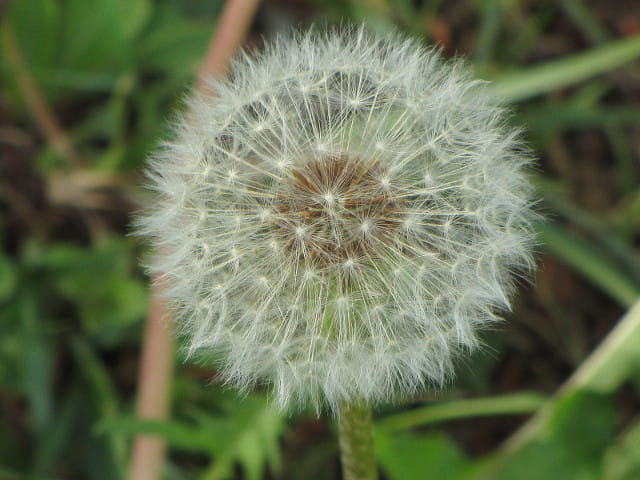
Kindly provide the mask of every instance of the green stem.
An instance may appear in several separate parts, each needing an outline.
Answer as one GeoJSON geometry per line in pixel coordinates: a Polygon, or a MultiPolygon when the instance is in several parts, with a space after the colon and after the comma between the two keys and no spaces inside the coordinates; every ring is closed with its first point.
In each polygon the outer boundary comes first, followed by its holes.
{"type": "Polygon", "coordinates": [[[343,480],[378,480],[378,475],[374,452],[373,439],[373,427],[371,409],[367,402],[354,402],[349,404],[341,404],[338,414],[339,441],[343,473],[343,480]]]}

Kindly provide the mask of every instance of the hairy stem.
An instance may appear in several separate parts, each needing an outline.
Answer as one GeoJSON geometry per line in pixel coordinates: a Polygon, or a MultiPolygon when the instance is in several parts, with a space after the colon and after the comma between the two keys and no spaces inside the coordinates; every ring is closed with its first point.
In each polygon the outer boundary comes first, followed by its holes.
{"type": "Polygon", "coordinates": [[[339,442],[344,480],[378,480],[378,475],[374,452],[373,439],[373,428],[371,408],[366,402],[361,401],[341,405],[338,412],[339,442]]]}

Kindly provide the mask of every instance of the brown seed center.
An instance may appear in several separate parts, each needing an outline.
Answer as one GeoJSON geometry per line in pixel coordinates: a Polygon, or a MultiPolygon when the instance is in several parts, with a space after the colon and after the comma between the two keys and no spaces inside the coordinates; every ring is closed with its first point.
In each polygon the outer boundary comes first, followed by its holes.
{"type": "Polygon", "coordinates": [[[302,167],[291,170],[289,178],[281,192],[277,195],[274,205],[275,214],[271,222],[279,244],[295,254],[299,260],[306,260],[320,267],[339,265],[354,266],[376,258],[393,242],[394,235],[401,222],[401,202],[394,193],[393,185],[389,178],[389,172],[380,163],[344,156],[333,156],[314,161],[302,167]]]}

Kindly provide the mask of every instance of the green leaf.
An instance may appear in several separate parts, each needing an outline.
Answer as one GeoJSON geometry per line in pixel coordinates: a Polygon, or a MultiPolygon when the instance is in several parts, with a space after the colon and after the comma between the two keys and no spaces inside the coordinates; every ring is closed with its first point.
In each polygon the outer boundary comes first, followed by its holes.
{"type": "Polygon", "coordinates": [[[138,37],[142,30],[147,25],[152,14],[152,4],[150,0],[111,0],[109,3],[109,8],[117,10],[117,17],[125,37],[132,40],[138,37]]]}
{"type": "Polygon", "coordinates": [[[577,458],[573,456],[574,451],[572,447],[555,439],[539,440],[537,439],[524,447],[505,465],[497,472],[486,477],[482,475],[481,479],[502,480],[511,480],[515,479],[522,480],[564,480],[568,479],[577,480],[601,480],[599,464],[587,459],[577,458]]]}
{"type": "Polygon", "coordinates": [[[542,134],[555,134],[558,130],[572,128],[603,127],[609,125],[617,125],[622,126],[636,124],[640,115],[640,109],[629,106],[599,106],[587,107],[579,105],[567,104],[556,105],[552,104],[523,109],[518,116],[521,123],[526,125],[529,131],[533,130],[542,134]]]}
{"type": "Polygon", "coordinates": [[[266,465],[276,472],[280,469],[279,438],[285,426],[284,419],[266,400],[262,395],[251,395],[244,399],[231,404],[231,409],[219,415],[201,411],[193,412],[194,423],[188,424],[174,421],[162,422],[122,417],[103,421],[99,427],[100,431],[125,434],[156,434],[164,438],[171,446],[192,451],[208,452],[213,458],[211,466],[203,473],[202,478],[208,480],[229,478],[236,463],[242,467],[246,479],[251,480],[260,480],[266,465]]]}
{"type": "Polygon", "coordinates": [[[123,416],[118,416],[113,418],[104,419],[98,423],[96,429],[98,433],[117,434],[132,436],[141,434],[148,435],[156,435],[161,437],[167,441],[172,447],[197,452],[207,452],[211,449],[210,444],[209,432],[202,429],[197,425],[192,425],[171,421],[142,420],[135,417],[123,416]]]}
{"type": "Polygon", "coordinates": [[[52,470],[52,468],[68,448],[74,448],[74,443],[78,440],[74,436],[77,418],[77,411],[84,400],[81,390],[76,386],[69,390],[60,401],[61,405],[55,413],[52,424],[39,440],[33,453],[33,457],[31,461],[30,478],[39,475],[43,475],[52,470]]]}
{"type": "Polygon", "coordinates": [[[148,0],[112,0],[108,2],[91,2],[84,0],[68,0],[65,4],[64,19],[62,29],[62,43],[57,60],[60,66],[73,67],[80,70],[99,71],[109,67],[124,68],[130,66],[135,38],[147,21],[151,12],[148,0]]]}
{"type": "Polygon", "coordinates": [[[571,447],[574,455],[581,455],[586,459],[600,455],[611,442],[615,430],[616,414],[610,398],[606,395],[583,389],[579,389],[562,398],[557,404],[549,421],[550,435],[556,438],[561,442],[571,447]]]}
{"type": "Polygon", "coordinates": [[[134,263],[133,254],[127,240],[119,237],[111,237],[103,240],[93,248],[59,244],[43,248],[33,253],[35,262],[48,273],[53,280],[52,284],[56,292],[63,297],[74,302],[79,308],[81,320],[87,332],[104,345],[112,345],[122,338],[128,329],[142,320],[146,314],[148,303],[148,290],[144,281],[134,276],[133,267],[134,263]]]}
{"type": "Polygon", "coordinates": [[[615,427],[615,412],[609,397],[586,391],[576,391],[560,400],[549,419],[546,434],[527,445],[507,462],[492,479],[499,480],[510,480],[514,478],[521,480],[537,480],[541,478],[552,480],[576,479],[597,480],[602,478],[603,462],[603,454],[613,438],[615,427]]]}
{"type": "Polygon", "coordinates": [[[280,460],[278,439],[284,428],[284,420],[274,407],[268,404],[263,396],[254,395],[246,398],[231,412],[231,417],[219,417],[201,413],[198,417],[199,422],[204,428],[216,433],[211,439],[211,451],[214,457],[212,465],[202,476],[202,480],[221,480],[229,477],[233,471],[233,464],[238,463],[244,471],[244,478],[251,480],[259,480],[263,475],[263,470],[267,465],[276,473],[280,468],[280,460]]]}
{"type": "MultiPolygon", "coordinates": [[[[512,475],[517,475],[517,465],[536,465],[535,457],[541,457],[548,470],[536,471],[539,476],[523,477],[509,477],[509,473],[497,478],[567,478],[561,474],[568,471],[558,467],[559,460],[542,458],[546,450],[548,455],[562,457],[574,450],[573,443],[587,453],[581,454],[586,458],[603,449],[610,441],[610,431],[609,422],[613,423],[608,402],[604,397],[617,389],[624,381],[637,373],[640,363],[640,302],[637,302],[631,310],[622,318],[614,329],[552,398],[504,444],[498,452],[489,459],[474,478],[483,479],[493,478],[496,471],[507,471],[512,475]],[[553,443],[548,445],[547,439],[551,435],[553,443]],[[579,411],[580,415],[572,413],[572,409],[579,411]],[[553,472],[561,472],[556,477],[553,472]]],[[[583,478],[572,472],[569,478],[601,479],[593,469],[594,465],[590,464],[583,478]]]]}
{"type": "Polygon", "coordinates": [[[26,1],[9,2],[7,8],[3,29],[10,25],[23,58],[26,64],[32,66],[53,65],[58,43],[56,38],[59,28],[61,13],[59,3],[53,0],[30,0],[26,1]]]}
{"type": "MultiPolygon", "coordinates": [[[[115,418],[118,412],[118,403],[117,393],[109,373],[105,366],[87,342],[77,338],[73,343],[73,350],[78,368],[82,372],[85,381],[88,385],[90,394],[97,414],[100,419],[105,419],[115,418]]],[[[119,468],[119,473],[123,476],[126,464],[127,448],[123,435],[111,434],[107,440],[110,456],[114,460],[115,468],[119,468]]]]}
{"type": "MultiPolygon", "coordinates": [[[[120,76],[135,67],[133,59],[138,38],[151,17],[152,11],[150,0],[111,0],[107,2],[96,2],[81,0],[70,0],[61,3],[50,0],[11,1],[3,27],[10,26],[20,55],[24,58],[26,69],[34,78],[35,82],[48,100],[56,100],[66,87],[90,91],[103,91],[112,89],[120,76]]],[[[14,74],[7,65],[2,65],[11,79],[14,74]]],[[[0,59],[8,57],[3,54],[0,59]]]]}
{"type": "Polygon", "coordinates": [[[376,428],[374,440],[377,458],[385,473],[391,480],[408,480],[441,479],[453,480],[465,478],[468,465],[463,455],[452,441],[441,435],[432,435],[420,436],[408,433],[392,433],[383,428],[376,428]]]}
{"type": "Polygon", "coordinates": [[[37,76],[42,87],[73,89],[92,93],[107,92],[112,90],[120,77],[117,71],[113,71],[95,72],[79,70],[75,68],[41,67],[38,67],[33,70],[37,76]]]}
{"type": "Polygon", "coordinates": [[[600,47],[594,48],[588,51],[538,65],[493,78],[493,82],[488,88],[495,96],[509,102],[516,102],[561,88],[612,70],[640,57],[640,34],[631,37],[610,42],[600,47]]]}
{"type": "Polygon", "coordinates": [[[136,53],[139,63],[143,68],[157,70],[177,75],[183,83],[185,77],[196,72],[206,51],[213,29],[212,25],[202,24],[196,24],[181,17],[180,13],[168,6],[161,5],[157,8],[147,31],[136,46],[136,53]]]}
{"type": "Polygon", "coordinates": [[[502,1],[498,0],[485,0],[480,3],[480,11],[481,21],[480,26],[474,47],[474,58],[477,62],[481,62],[491,60],[494,56],[494,52],[500,32],[501,27],[504,14],[504,6],[502,1]]]}
{"type": "Polygon", "coordinates": [[[23,382],[23,390],[29,400],[30,420],[36,433],[40,435],[46,433],[53,418],[53,393],[52,388],[53,352],[51,346],[51,339],[38,307],[38,300],[33,296],[33,292],[28,291],[23,293],[18,300],[18,313],[21,324],[20,346],[21,350],[20,360],[21,378],[23,382]]]}
{"type": "MultiPolygon", "coordinates": [[[[56,54],[60,44],[58,36],[61,13],[59,3],[52,0],[31,0],[10,2],[6,9],[6,13],[0,26],[0,69],[2,84],[6,86],[6,96],[12,108],[19,109],[24,109],[24,100],[17,82],[18,72],[24,70],[33,75],[37,69],[53,66],[56,60],[56,54]]],[[[42,93],[46,96],[52,95],[52,89],[42,89],[42,93]]]]}
{"type": "Polygon", "coordinates": [[[562,0],[562,6],[567,15],[578,25],[587,38],[596,43],[600,43],[606,41],[609,37],[607,30],[603,26],[595,15],[595,11],[590,7],[586,6],[582,0],[562,0]]]}
{"type": "Polygon", "coordinates": [[[623,382],[637,372],[640,367],[640,322],[640,300],[628,312],[618,323],[596,350],[585,360],[581,366],[570,379],[567,386],[568,390],[581,388],[610,393],[620,386],[623,382]]]}
{"type": "MultiPolygon", "coordinates": [[[[7,467],[0,466],[0,477],[3,480],[25,480],[25,475],[21,472],[12,471],[6,468],[7,467]]],[[[29,475],[28,480],[60,480],[59,477],[53,477],[47,476],[45,477],[29,475]]]]}
{"type": "Polygon", "coordinates": [[[499,396],[470,399],[455,400],[433,404],[389,416],[376,423],[390,431],[407,429],[439,422],[473,417],[503,415],[517,415],[535,412],[545,401],[545,396],[532,392],[520,392],[499,396]]]}
{"type": "Polygon", "coordinates": [[[640,450],[638,447],[640,444],[640,420],[636,420],[635,424],[625,432],[621,436],[615,444],[607,451],[605,459],[605,473],[604,477],[608,480],[635,480],[640,478],[640,450]]]}
{"type": "Polygon", "coordinates": [[[0,302],[7,300],[12,296],[16,289],[18,281],[18,273],[15,266],[11,260],[0,252],[0,302]]]}

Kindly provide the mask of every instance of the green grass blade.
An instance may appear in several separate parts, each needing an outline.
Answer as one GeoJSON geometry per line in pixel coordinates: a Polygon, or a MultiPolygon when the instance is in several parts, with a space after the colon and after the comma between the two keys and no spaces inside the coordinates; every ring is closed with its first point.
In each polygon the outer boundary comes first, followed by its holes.
{"type": "Polygon", "coordinates": [[[640,255],[619,232],[598,217],[572,203],[570,199],[555,186],[541,177],[535,180],[536,189],[541,192],[544,199],[545,207],[555,214],[565,218],[572,224],[583,230],[606,251],[609,257],[617,262],[617,269],[628,274],[636,284],[640,285],[640,255]]]}
{"type": "Polygon", "coordinates": [[[376,423],[389,431],[407,429],[444,421],[483,416],[528,414],[536,411],[546,400],[545,396],[534,392],[520,392],[511,394],[473,399],[462,399],[433,404],[389,416],[376,423]]]}
{"type": "MultiPolygon", "coordinates": [[[[73,350],[77,364],[86,382],[97,413],[103,419],[115,418],[119,409],[117,393],[109,373],[102,361],[88,342],[78,338],[73,341],[73,350]]],[[[127,446],[124,437],[116,434],[109,434],[107,440],[110,450],[110,454],[115,466],[122,473],[126,470],[127,446]]]]}
{"type": "Polygon", "coordinates": [[[165,439],[171,446],[191,451],[198,451],[207,452],[211,450],[211,442],[210,433],[195,425],[189,425],[173,421],[141,420],[135,417],[119,416],[120,417],[109,418],[104,420],[97,425],[96,429],[98,433],[114,433],[131,436],[143,434],[144,435],[156,435],[165,439]]]}
{"type": "Polygon", "coordinates": [[[601,43],[607,41],[610,36],[599,20],[594,14],[593,8],[588,6],[581,0],[562,0],[562,7],[565,12],[573,21],[590,41],[594,43],[601,43]]]}
{"type": "Polygon", "coordinates": [[[504,11],[501,1],[491,0],[480,7],[481,24],[474,48],[474,58],[476,62],[484,62],[493,58],[497,41],[500,33],[504,11]]]}
{"type": "Polygon", "coordinates": [[[633,60],[640,56],[640,35],[635,35],[631,37],[610,42],[600,47],[568,57],[559,59],[493,78],[493,82],[488,88],[495,96],[507,101],[514,102],[522,100],[554,90],[585,80],[595,75],[607,72],[633,60]]]}
{"type": "Polygon", "coordinates": [[[635,152],[632,146],[630,136],[618,126],[612,125],[606,125],[604,130],[612,149],[618,168],[620,181],[622,189],[625,194],[632,194],[637,189],[639,184],[638,171],[638,166],[635,152]]]}
{"type": "Polygon", "coordinates": [[[597,348],[589,356],[548,402],[505,443],[494,457],[490,459],[474,478],[483,480],[493,478],[495,473],[515,454],[523,447],[545,432],[558,409],[567,398],[579,391],[588,391],[609,394],[616,390],[628,378],[636,374],[640,361],[640,304],[640,300],[627,313],[597,348]]]}
{"type": "Polygon", "coordinates": [[[563,129],[576,129],[581,128],[634,125],[638,123],[640,118],[640,109],[629,106],[615,107],[602,106],[588,107],[576,105],[565,104],[561,105],[547,105],[524,109],[517,115],[521,124],[526,125],[528,130],[546,134],[555,133],[563,129]]]}
{"type": "Polygon", "coordinates": [[[547,223],[536,226],[539,238],[547,250],[558,257],[624,306],[629,307],[635,303],[640,297],[640,287],[630,278],[613,265],[602,258],[602,254],[577,236],[553,224],[547,223]]]}

